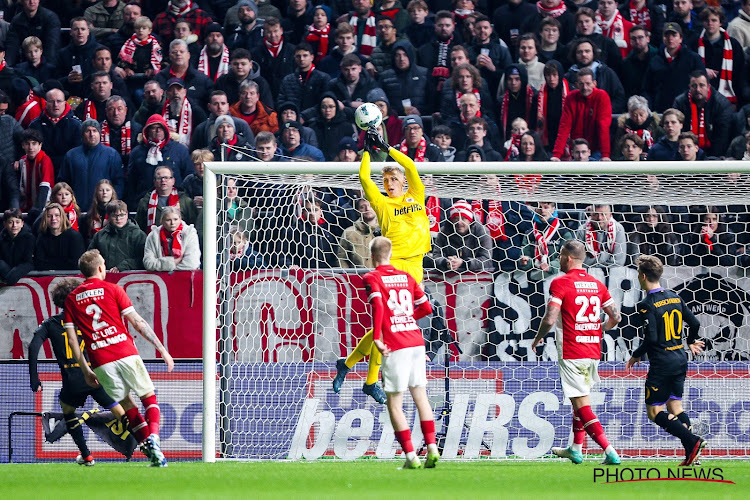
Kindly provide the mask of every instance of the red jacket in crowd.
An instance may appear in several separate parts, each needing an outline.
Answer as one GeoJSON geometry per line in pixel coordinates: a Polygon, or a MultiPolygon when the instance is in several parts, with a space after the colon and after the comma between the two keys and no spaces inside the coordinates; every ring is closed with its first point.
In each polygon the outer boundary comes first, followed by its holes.
{"type": "Polygon", "coordinates": [[[569,139],[583,138],[587,140],[593,153],[600,152],[603,157],[610,158],[610,137],[609,133],[612,117],[611,101],[608,94],[601,89],[595,88],[590,96],[585,97],[577,90],[571,91],[564,103],[559,129],[553,152],[553,157],[561,158],[569,139]]]}

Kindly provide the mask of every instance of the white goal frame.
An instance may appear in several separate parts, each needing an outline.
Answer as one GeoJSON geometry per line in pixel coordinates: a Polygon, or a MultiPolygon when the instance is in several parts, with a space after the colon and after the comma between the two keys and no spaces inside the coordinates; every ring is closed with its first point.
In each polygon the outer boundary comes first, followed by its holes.
{"type": "MultiPolygon", "coordinates": [[[[216,259],[217,251],[217,240],[214,236],[217,229],[217,175],[276,174],[305,175],[312,174],[320,176],[333,175],[357,175],[359,167],[359,162],[217,162],[205,162],[204,179],[204,199],[203,214],[204,220],[203,269],[204,276],[203,289],[203,389],[202,462],[216,462],[217,413],[208,410],[216,407],[217,390],[216,379],[218,345],[216,337],[217,325],[216,309],[217,305],[216,259]]],[[[626,162],[622,161],[602,162],[492,162],[419,163],[419,174],[479,175],[483,174],[514,175],[581,175],[652,174],[657,175],[750,173],[750,162],[713,160],[690,162],[626,162]]],[[[372,162],[372,171],[377,173],[385,163],[372,162]]]]}

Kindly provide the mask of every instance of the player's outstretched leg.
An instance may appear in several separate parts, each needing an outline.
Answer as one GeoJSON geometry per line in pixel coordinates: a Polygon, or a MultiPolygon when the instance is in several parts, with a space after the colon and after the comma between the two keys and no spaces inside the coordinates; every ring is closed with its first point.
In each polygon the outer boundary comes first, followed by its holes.
{"type": "MultiPolygon", "coordinates": [[[[360,361],[370,354],[373,349],[373,331],[369,330],[362,338],[354,349],[346,359],[339,359],[336,364],[337,370],[337,374],[333,381],[333,388],[334,392],[338,393],[349,371],[360,361]]],[[[369,378],[369,370],[368,375],[369,378]]]]}
{"type": "Polygon", "coordinates": [[[576,414],[580,419],[587,434],[604,450],[605,458],[602,465],[618,465],[622,462],[617,452],[609,443],[605,433],[598,419],[589,406],[583,406],[576,411],[576,414]]]}
{"type": "Polygon", "coordinates": [[[425,386],[416,386],[409,389],[411,393],[419,415],[421,428],[427,448],[426,460],[424,468],[435,468],[440,456],[436,443],[436,436],[433,412],[428,400],[425,386]]]}
{"type": "Polygon", "coordinates": [[[76,458],[76,462],[80,465],[93,466],[95,463],[94,459],[87,445],[80,422],[74,411],[64,412],[64,417],[67,430],[71,436],[79,450],[81,454],[76,458]]]}
{"type": "Polygon", "coordinates": [[[586,433],[580,418],[574,413],[572,418],[573,438],[573,442],[568,448],[554,447],[550,450],[556,456],[569,459],[574,464],[581,464],[583,460],[582,451],[582,447],[585,439],[586,433]]]}

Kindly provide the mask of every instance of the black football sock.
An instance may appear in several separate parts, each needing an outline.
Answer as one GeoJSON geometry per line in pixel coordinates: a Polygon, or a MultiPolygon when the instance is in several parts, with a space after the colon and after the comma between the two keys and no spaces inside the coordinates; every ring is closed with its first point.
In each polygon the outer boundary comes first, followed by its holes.
{"type": "Polygon", "coordinates": [[[685,449],[689,452],[691,448],[695,445],[696,436],[691,433],[677,418],[671,419],[669,417],[669,413],[663,411],[656,415],[654,422],[670,434],[680,439],[685,449]]]}
{"type": "Polygon", "coordinates": [[[683,424],[687,427],[687,429],[692,431],[692,428],[691,421],[687,413],[687,412],[684,411],[674,416],[683,424]]]}
{"type": "Polygon", "coordinates": [[[64,415],[66,425],[68,433],[70,434],[81,453],[81,455],[84,459],[91,454],[86,442],[83,432],[82,425],[78,417],[73,413],[64,415]]]}

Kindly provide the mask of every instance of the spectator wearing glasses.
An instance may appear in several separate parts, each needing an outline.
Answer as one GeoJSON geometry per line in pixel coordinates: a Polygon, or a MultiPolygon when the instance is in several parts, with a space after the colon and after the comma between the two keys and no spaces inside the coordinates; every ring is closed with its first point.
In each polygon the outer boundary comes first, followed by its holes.
{"type": "Polygon", "coordinates": [[[139,202],[136,218],[136,222],[145,233],[149,233],[161,218],[163,212],[166,207],[177,207],[181,214],[181,218],[188,224],[193,224],[197,218],[198,212],[193,200],[185,193],[175,188],[175,177],[171,167],[162,166],[155,169],[153,184],[155,189],[142,197],[139,202]]]}
{"type": "Polygon", "coordinates": [[[88,249],[98,249],[105,260],[105,264],[109,272],[118,272],[144,269],[143,260],[146,235],[133,221],[128,218],[128,208],[124,201],[114,200],[106,205],[106,214],[108,222],[103,229],[95,234],[89,245],[88,249]]]}

